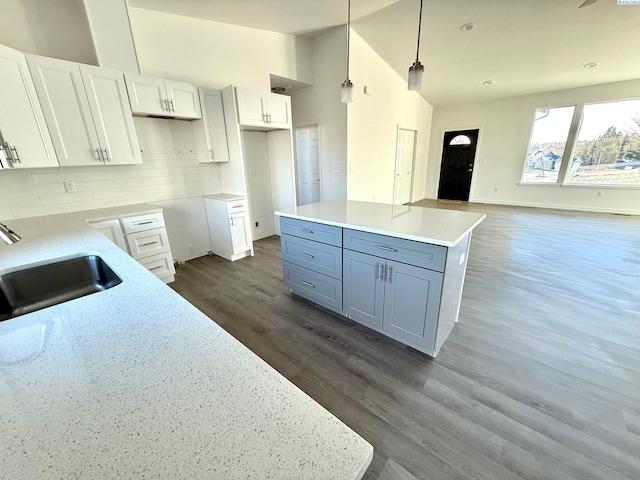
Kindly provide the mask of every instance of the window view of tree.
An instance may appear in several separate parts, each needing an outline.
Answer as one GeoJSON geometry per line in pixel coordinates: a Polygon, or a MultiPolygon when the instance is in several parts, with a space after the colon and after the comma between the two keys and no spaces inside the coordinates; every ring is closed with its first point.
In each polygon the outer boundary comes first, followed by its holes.
{"type": "Polygon", "coordinates": [[[533,128],[522,178],[522,183],[556,183],[567,141],[569,131],[574,112],[575,106],[553,108],[540,108],[536,110],[533,128]]]}
{"type": "Polygon", "coordinates": [[[568,183],[573,184],[618,185],[640,185],[640,100],[630,100],[586,105],[585,104],[583,118],[573,156],[573,168],[569,170],[568,183]]]}

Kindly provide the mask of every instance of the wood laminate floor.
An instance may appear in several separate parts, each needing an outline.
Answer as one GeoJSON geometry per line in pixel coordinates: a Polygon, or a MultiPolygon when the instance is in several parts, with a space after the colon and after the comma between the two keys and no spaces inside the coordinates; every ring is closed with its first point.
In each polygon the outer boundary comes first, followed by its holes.
{"type": "Polygon", "coordinates": [[[282,281],[279,237],[272,237],[255,242],[255,257],[232,263],[218,257],[202,257],[179,267],[173,288],[372,444],[375,458],[365,476],[367,480],[460,479],[640,479],[640,217],[633,217],[471,204],[454,205],[423,201],[419,205],[487,212],[487,220],[474,231],[459,322],[435,360],[290,294],[282,281]]]}

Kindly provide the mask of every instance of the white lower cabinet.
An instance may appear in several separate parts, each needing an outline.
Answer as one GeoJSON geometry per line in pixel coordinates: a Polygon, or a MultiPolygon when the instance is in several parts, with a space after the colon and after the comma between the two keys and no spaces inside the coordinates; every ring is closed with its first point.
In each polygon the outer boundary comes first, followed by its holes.
{"type": "Polygon", "coordinates": [[[249,214],[246,197],[224,194],[215,195],[205,196],[205,203],[213,253],[229,260],[234,261],[249,256],[254,256],[249,214]]]}
{"type": "Polygon", "coordinates": [[[138,214],[110,220],[94,221],[89,220],[90,224],[131,256],[152,273],[167,284],[175,280],[175,269],[163,216],[161,212],[151,212],[138,214]]]}

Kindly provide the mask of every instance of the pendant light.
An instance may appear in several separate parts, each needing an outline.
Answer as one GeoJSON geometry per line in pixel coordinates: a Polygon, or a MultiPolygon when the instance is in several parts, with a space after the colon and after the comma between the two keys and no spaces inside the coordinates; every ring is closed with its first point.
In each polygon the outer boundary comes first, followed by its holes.
{"type": "Polygon", "coordinates": [[[416,61],[409,67],[408,82],[408,90],[419,90],[422,85],[422,79],[424,71],[424,66],[420,63],[419,58],[420,37],[423,5],[423,0],[420,0],[420,5],[419,18],[418,29],[417,44],[416,61]]]}
{"type": "Polygon", "coordinates": [[[349,78],[349,61],[350,39],[350,19],[351,7],[350,9],[351,0],[348,0],[348,11],[347,34],[347,57],[346,80],[342,83],[341,88],[342,93],[341,98],[342,103],[349,103],[353,102],[353,84],[349,78]]]}

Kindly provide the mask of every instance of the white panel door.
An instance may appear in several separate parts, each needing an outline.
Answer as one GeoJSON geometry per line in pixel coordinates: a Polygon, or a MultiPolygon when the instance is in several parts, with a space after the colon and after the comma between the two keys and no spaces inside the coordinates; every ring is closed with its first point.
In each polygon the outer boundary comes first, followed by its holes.
{"type": "Polygon", "coordinates": [[[291,128],[292,124],[291,117],[291,110],[290,97],[281,94],[269,93],[267,96],[267,104],[268,122],[269,126],[279,128],[291,128]]]}
{"type": "Polygon", "coordinates": [[[126,86],[132,112],[138,114],[167,116],[169,112],[169,106],[165,86],[165,81],[161,79],[134,74],[125,73],[126,86]]]}
{"type": "Polygon", "coordinates": [[[14,161],[7,162],[14,168],[47,167],[58,167],[58,163],[52,142],[24,55],[16,50],[0,45],[0,133],[5,142],[3,154],[14,161]]]}
{"type": "Polygon", "coordinates": [[[230,160],[228,146],[221,91],[219,90],[200,87],[199,93],[202,111],[202,116],[207,152],[207,162],[227,162],[230,160]]]}
{"type": "Polygon", "coordinates": [[[319,140],[319,132],[317,126],[308,127],[295,129],[297,175],[298,205],[302,205],[320,201],[320,166],[319,155],[320,151],[319,140]]]}
{"type": "Polygon", "coordinates": [[[414,152],[416,131],[399,128],[397,138],[396,159],[394,189],[394,204],[405,204],[410,202],[411,198],[411,191],[413,175],[414,152]]]}
{"type": "Polygon", "coordinates": [[[197,87],[186,83],[170,81],[165,81],[166,92],[170,111],[173,116],[184,118],[191,118],[195,119],[202,118],[197,87]]]}
{"type": "Polygon", "coordinates": [[[108,163],[117,164],[133,164],[142,163],[141,155],[132,115],[128,100],[123,74],[117,71],[84,65],[80,67],[90,106],[93,116],[102,150],[108,163]]]}
{"type": "Polygon", "coordinates": [[[266,126],[266,95],[262,92],[253,91],[236,87],[236,93],[238,108],[238,123],[242,125],[262,126],[266,126]]]}
{"type": "Polygon", "coordinates": [[[232,246],[232,251],[234,255],[244,252],[252,248],[252,244],[250,230],[248,213],[243,213],[229,215],[232,246]]]}
{"type": "Polygon", "coordinates": [[[44,114],[59,162],[61,166],[90,165],[103,162],[98,137],[78,64],[44,57],[28,56],[27,59],[44,114]]]}

